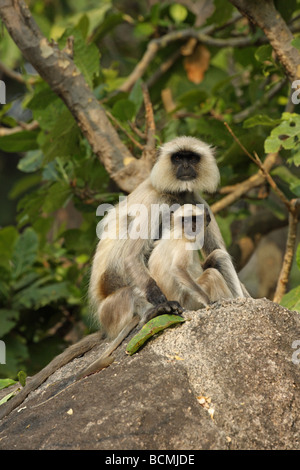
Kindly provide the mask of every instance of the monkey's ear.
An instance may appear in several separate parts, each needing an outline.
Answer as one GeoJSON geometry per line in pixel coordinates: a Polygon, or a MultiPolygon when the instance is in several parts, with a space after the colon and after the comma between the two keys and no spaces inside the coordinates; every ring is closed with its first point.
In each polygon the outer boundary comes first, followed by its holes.
{"type": "Polygon", "coordinates": [[[215,157],[217,152],[217,147],[212,145],[209,145],[209,148],[213,156],[215,157]]]}

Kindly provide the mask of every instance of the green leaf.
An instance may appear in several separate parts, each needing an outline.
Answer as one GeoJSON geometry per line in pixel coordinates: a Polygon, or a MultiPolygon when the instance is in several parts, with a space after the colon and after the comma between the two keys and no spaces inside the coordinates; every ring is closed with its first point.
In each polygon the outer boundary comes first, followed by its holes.
{"type": "Polygon", "coordinates": [[[17,375],[19,381],[22,387],[25,387],[26,383],[26,380],[27,376],[26,372],[22,371],[19,371],[17,375]]]}
{"type": "Polygon", "coordinates": [[[140,109],[143,102],[143,97],[142,86],[142,80],[140,79],[138,79],[135,83],[129,95],[129,100],[134,103],[135,107],[135,115],[137,114],[140,109]]]}
{"type": "Polygon", "coordinates": [[[0,266],[4,266],[6,269],[11,270],[11,265],[10,261],[13,251],[14,245],[19,235],[15,227],[11,226],[7,226],[0,230],[0,254],[1,252],[0,261],[0,266]]]}
{"type": "Polygon", "coordinates": [[[215,9],[213,13],[208,19],[207,24],[212,24],[221,25],[227,22],[231,17],[234,10],[234,7],[229,2],[225,2],[222,0],[214,0],[214,3],[215,9]]]}
{"type": "Polygon", "coordinates": [[[134,31],[134,33],[137,38],[141,38],[150,36],[154,33],[155,29],[155,28],[151,23],[143,22],[144,23],[139,23],[135,26],[134,31]]]}
{"type": "Polygon", "coordinates": [[[36,173],[34,173],[25,176],[17,180],[15,184],[13,186],[8,195],[10,199],[16,199],[21,195],[25,193],[30,189],[36,186],[40,183],[41,178],[40,174],[36,173]]]}
{"type": "Polygon", "coordinates": [[[296,37],[298,38],[294,38],[291,42],[291,45],[300,50],[300,37],[296,37]]]}
{"type": "Polygon", "coordinates": [[[24,157],[20,160],[17,166],[17,168],[21,171],[28,173],[33,172],[41,168],[43,161],[43,155],[42,150],[38,149],[36,150],[28,151],[24,157]]]}
{"type": "Polygon", "coordinates": [[[115,103],[112,109],[112,113],[115,117],[121,121],[126,121],[130,120],[135,116],[135,112],[136,108],[134,103],[128,99],[121,99],[115,103]]]}
{"type": "Polygon", "coordinates": [[[16,395],[17,391],[13,391],[15,392],[12,392],[5,396],[0,400],[0,406],[5,403],[11,398],[16,395]]]}
{"type": "Polygon", "coordinates": [[[13,152],[11,153],[23,152],[34,149],[38,149],[37,138],[38,133],[34,131],[22,131],[17,133],[0,137],[0,149],[6,152],[13,152]]]}
{"type": "Polygon", "coordinates": [[[198,89],[194,89],[181,94],[178,98],[178,100],[181,106],[190,107],[194,108],[195,107],[199,107],[200,104],[205,101],[207,97],[207,93],[205,91],[198,89]]]}
{"type": "Polygon", "coordinates": [[[279,141],[277,136],[271,135],[265,140],[265,146],[264,144],[265,152],[266,153],[273,153],[277,152],[280,148],[281,146],[281,142],[279,141]]]}
{"type": "Polygon", "coordinates": [[[70,186],[60,181],[52,184],[49,188],[47,194],[47,198],[43,202],[42,206],[44,211],[48,214],[53,212],[58,209],[62,208],[69,199],[71,192],[70,186]]]}
{"type": "Polygon", "coordinates": [[[40,128],[45,130],[47,132],[55,125],[58,119],[62,112],[66,108],[64,104],[60,98],[53,92],[47,84],[43,82],[43,83],[36,85],[35,92],[33,98],[27,103],[27,107],[33,111],[33,116],[39,123],[40,128]]]}
{"type": "Polygon", "coordinates": [[[16,326],[16,324],[19,318],[19,312],[15,310],[11,309],[6,309],[2,308],[4,309],[0,309],[0,331],[1,337],[3,337],[16,326]]]}
{"type": "Polygon", "coordinates": [[[5,378],[7,379],[0,379],[0,390],[1,390],[17,383],[17,382],[9,378],[5,378]]]}
{"type": "Polygon", "coordinates": [[[55,159],[57,156],[65,157],[76,153],[78,143],[79,131],[75,120],[68,109],[65,108],[60,114],[51,130],[48,133],[45,140],[42,144],[42,148],[45,156],[44,163],[48,163],[55,159]]]}
{"type": "Polygon", "coordinates": [[[272,130],[270,135],[265,141],[265,152],[267,153],[274,152],[278,151],[281,147],[288,149],[298,148],[299,137],[300,133],[300,116],[294,113],[283,113],[282,118],[282,122],[272,130]]]}
{"type": "Polygon", "coordinates": [[[285,166],[282,165],[275,168],[271,171],[271,175],[275,175],[280,177],[283,181],[289,185],[289,189],[298,197],[300,196],[300,182],[299,178],[295,175],[285,166]]]}
{"type": "Polygon", "coordinates": [[[113,28],[120,24],[124,21],[123,17],[123,13],[116,12],[110,12],[105,18],[101,24],[94,30],[91,40],[95,43],[99,43],[104,36],[108,33],[112,32],[113,28]]]}
{"type": "Polygon", "coordinates": [[[260,115],[256,115],[249,118],[244,121],[243,126],[245,128],[250,128],[259,125],[270,127],[273,127],[279,124],[280,124],[281,120],[279,119],[273,119],[266,115],[258,114],[260,115]]]}
{"type": "Polygon", "coordinates": [[[295,310],[300,312],[300,286],[297,286],[297,287],[291,290],[291,291],[284,295],[280,303],[283,306],[291,310],[295,310]]]}
{"type": "Polygon", "coordinates": [[[48,285],[40,287],[35,284],[17,293],[14,297],[13,301],[13,305],[18,307],[27,309],[32,308],[36,310],[60,299],[64,298],[68,298],[70,295],[69,283],[65,282],[61,282],[59,283],[52,283],[48,285]]]}
{"type": "Polygon", "coordinates": [[[289,158],[288,158],[287,162],[290,164],[292,164],[298,167],[300,166],[300,151],[294,154],[289,158]]]}
{"type": "Polygon", "coordinates": [[[188,12],[188,11],[185,6],[182,5],[178,3],[175,3],[171,5],[169,9],[170,13],[170,15],[175,22],[178,23],[182,23],[187,18],[188,12]]]}
{"type": "Polygon", "coordinates": [[[296,262],[299,269],[300,271],[300,243],[299,243],[297,248],[296,255],[296,262]]]}
{"type": "Polygon", "coordinates": [[[12,256],[13,270],[12,275],[13,279],[17,279],[31,267],[35,261],[37,256],[38,244],[38,239],[37,235],[33,229],[29,227],[20,236],[16,242],[12,256]]]}
{"type": "Polygon", "coordinates": [[[262,45],[257,49],[255,53],[255,57],[258,62],[264,62],[267,60],[272,60],[272,47],[269,45],[262,45]]]}
{"type": "Polygon", "coordinates": [[[80,71],[83,75],[90,88],[93,89],[93,80],[95,76],[99,74],[100,59],[100,55],[99,50],[95,44],[86,44],[79,26],[74,28],[67,28],[63,35],[59,40],[59,44],[64,46],[66,43],[68,37],[73,36],[74,38],[73,55],[73,59],[76,65],[80,71]]]}
{"type": "Polygon", "coordinates": [[[185,321],[185,319],[179,316],[175,315],[170,315],[164,314],[166,315],[160,315],[156,317],[151,320],[140,330],[138,334],[133,337],[129,342],[127,346],[126,351],[129,355],[133,355],[149,338],[161,331],[169,327],[185,321]]]}

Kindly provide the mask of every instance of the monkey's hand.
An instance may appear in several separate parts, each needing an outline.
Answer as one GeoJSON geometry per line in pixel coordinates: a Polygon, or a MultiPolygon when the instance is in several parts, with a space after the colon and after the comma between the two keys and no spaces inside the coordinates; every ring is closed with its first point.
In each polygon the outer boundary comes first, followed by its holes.
{"type": "Polygon", "coordinates": [[[152,279],[149,283],[147,287],[146,296],[147,300],[153,305],[157,306],[161,304],[167,303],[167,299],[158,286],[154,280],[152,279]]]}
{"type": "Polygon", "coordinates": [[[159,304],[145,312],[142,322],[143,325],[153,318],[160,315],[167,314],[180,315],[182,314],[184,309],[183,309],[177,301],[166,301],[166,302],[159,304]]]}

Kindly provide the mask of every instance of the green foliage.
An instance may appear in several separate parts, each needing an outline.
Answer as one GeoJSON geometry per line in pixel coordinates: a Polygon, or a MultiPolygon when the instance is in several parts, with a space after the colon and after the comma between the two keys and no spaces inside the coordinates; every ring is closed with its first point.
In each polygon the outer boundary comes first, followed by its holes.
{"type": "Polygon", "coordinates": [[[17,384],[17,382],[11,379],[0,379],[0,390],[1,390],[15,384],[16,382],[17,384]]]}
{"type": "MultiPolygon", "coordinates": [[[[59,48],[65,48],[69,37],[74,37],[73,59],[95,96],[126,132],[131,134],[142,144],[146,143],[140,134],[146,131],[141,84],[151,79],[150,93],[155,115],[158,143],[180,135],[194,135],[215,146],[223,186],[236,184],[257,172],[257,168],[232,138],[223,124],[227,121],[249,152],[256,151],[263,160],[266,153],[281,150],[282,163],[271,173],[287,198],[300,197],[299,170],[300,162],[298,106],[290,114],[284,110],[291,91],[288,82],[269,98],[268,94],[285,75],[268,44],[257,46],[253,45],[263,34],[258,28],[254,32],[243,19],[225,25],[237,11],[228,0],[214,0],[215,8],[202,26],[214,27],[213,37],[223,39],[242,36],[252,38],[249,47],[242,48],[205,46],[209,53],[208,66],[201,82],[193,81],[187,71],[186,57],[182,56],[159,77],[156,73],[184,43],[180,40],[161,48],[129,93],[118,92],[119,87],[141,59],[150,40],[162,37],[166,33],[197,27],[200,12],[196,2],[157,2],[150,9],[147,2],[124,3],[107,0],[48,2],[32,0],[29,7],[44,35],[57,42],[59,48]],[[174,107],[166,111],[162,98],[162,90],[170,90],[174,107]],[[132,123],[142,132],[133,134],[132,123]],[[245,119],[236,118],[246,111],[245,119]]],[[[34,84],[28,82],[30,75],[26,63],[5,29],[0,42],[1,59],[9,67],[20,71],[27,82],[21,86],[12,81],[7,82],[8,102],[0,111],[1,127],[16,128],[20,120],[15,110],[21,108],[27,119],[39,123],[34,130],[24,130],[0,137],[0,150],[6,152],[5,159],[18,154],[17,179],[8,187],[9,196],[17,205],[16,224],[0,228],[0,336],[6,343],[7,365],[1,365],[0,375],[15,377],[20,369],[31,375],[44,365],[65,346],[66,333],[73,330],[74,324],[83,324],[85,329],[92,328],[87,319],[86,295],[90,262],[96,243],[96,207],[103,202],[116,203],[119,194],[111,185],[109,177],[78,127],[77,123],[64,103],[44,81],[36,76],[34,84]]],[[[232,244],[232,221],[249,217],[254,201],[246,199],[223,211],[218,218],[227,245],[232,244]]],[[[299,15],[299,4],[293,0],[293,9],[280,0],[276,4],[286,19],[299,15]]],[[[298,309],[298,282],[294,283],[283,301],[298,309]]],[[[140,149],[116,126],[123,141],[136,156],[140,157],[140,149]]],[[[277,217],[283,217],[276,203],[270,198],[255,203],[267,206],[277,217]]],[[[300,39],[296,37],[293,43],[298,48],[300,39]]],[[[7,182],[0,174],[1,185],[7,182]]],[[[200,68],[196,60],[193,65],[200,68]]]]}

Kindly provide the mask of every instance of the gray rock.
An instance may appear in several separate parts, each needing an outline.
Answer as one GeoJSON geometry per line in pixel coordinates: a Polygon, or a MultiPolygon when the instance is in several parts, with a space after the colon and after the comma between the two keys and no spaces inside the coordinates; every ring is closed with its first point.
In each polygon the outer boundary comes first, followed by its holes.
{"type": "Polygon", "coordinates": [[[300,316],[268,300],[239,299],[215,304],[207,309],[185,313],[186,323],[164,331],[149,341],[139,352],[132,356],[126,355],[124,342],[117,351],[115,362],[106,369],[75,382],[73,376],[97,356],[107,345],[103,344],[83,357],[76,359],[56,372],[37,390],[29,395],[24,403],[2,420],[0,427],[0,449],[83,449],[122,450],[143,449],[147,450],[248,449],[299,449],[300,381],[300,350],[298,355],[292,343],[300,339],[300,316]]]}

